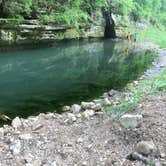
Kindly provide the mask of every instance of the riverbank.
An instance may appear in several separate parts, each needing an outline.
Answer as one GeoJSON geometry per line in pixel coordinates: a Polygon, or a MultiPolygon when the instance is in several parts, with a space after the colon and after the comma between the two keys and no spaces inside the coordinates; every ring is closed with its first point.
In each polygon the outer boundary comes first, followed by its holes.
{"type": "MultiPolygon", "coordinates": [[[[43,165],[47,166],[64,165],[86,165],[90,166],[97,165],[118,165],[131,165],[133,164],[141,166],[147,164],[166,164],[166,152],[164,147],[166,147],[165,140],[166,134],[165,130],[166,126],[165,120],[166,116],[165,112],[166,104],[166,96],[165,92],[157,92],[159,93],[148,95],[154,91],[149,91],[143,95],[138,91],[133,94],[139,94],[137,98],[133,98],[131,91],[126,92],[130,87],[137,89],[142,85],[144,79],[152,80],[157,70],[159,75],[164,69],[166,65],[166,52],[154,45],[150,44],[143,44],[142,48],[153,49],[160,53],[160,57],[153,65],[152,69],[146,72],[143,77],[128,86],[124,92],[112,91],[106,93],[98,100],[88,103],[83,102],[81,105],[74,105],[71,107],[63,107],[67,112],[61,115],[55,113],[39,114],[38,116],[30,117],[27,119],[23,119],[17,118],[12,121],[12,126],[5,125],[4,127],[0,129],[0,165],[15,165],[20,166],[25,165],[30,166],[43,165]],[[125,117],[121,118],[121,114],[105,112],[109,108],[117,108],[130,109],[134,110],[132,113],[134,117],[129,116],[129,121],[135,122],[126,127],[126,123],[124,123],[125,117]],[[144,152],[140,152],[136,146],[140,141],[153,141],[153,146],[147,148],[147,142],[144,145],[144,152]],[[133,106],[128,108],[121,99],[126,99],[127,103],[133,106]],[[138,152],[136,154],[131,152],[134,151],[138,152]],[[132,100],[136,99],[136,103],[132,100]],[[145,155],[145,150],[148,151],[145,155]],[[119,119],[120,123],[116,120],[119,119]],[[131,159],[136,161],[130,161],[131,159]],[[102,105],[101,101],[104,102],[102,105]],[[138,105],[133,108],[136,104],[138,105]],[[141,98],[138,102],[137,100],[141,98]],[[137,114],[140,116],[135,116],[137,114]]],[[[147,89],[142,86],[143,93],[152,85],[150,84],[147,89]]]]}

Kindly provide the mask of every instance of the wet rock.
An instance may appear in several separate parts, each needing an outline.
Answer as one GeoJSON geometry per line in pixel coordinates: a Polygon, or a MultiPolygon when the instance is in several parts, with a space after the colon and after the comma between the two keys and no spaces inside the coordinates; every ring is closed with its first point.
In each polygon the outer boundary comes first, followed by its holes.
{"type": "Polygon", "coordinates": [[[71,107],[71,112],[75,114],[77,114],[81,112],[81,106],[77,104],[73,104],[71,107]]]}
{"type": "Polygon", "coordinates": [[[62,109],[63,112],[67,112],[70,111],[71,107],[70,109],[70,106],[64,106],[62,109]]]}
{"type": "Polygon", "coordinates": [[[128,128],[135,128],[139,126],[141,124],[143,117],[142,115],[136,115],[127,114],[123,115],[120,119],[120,122],[123,127],[128,128]]]}
{"type": "Polygon", "coordinates": [[[155,154],[157,153],[157,149],[153,142],[151,141],[143,141],[139,142],[136,146],[135,151],[140,154],[145,155],[147,156],[148,155],[156,153],[155,154]]]}
{"type": "Polygon", "coordinates": [[[104,98],[103,104],[107,106],[113,105],[112,104],[112,103],[108,98],[104,98]]]}
{"type": "Polygon", "coordinates": [[[89,118],[95,115],[95,111],[93,110],[87,110],[83,112],[82,115],[84,118],[89,119],[91,119],[89,118]]]}
{"type": "Polygon", "coordinates": [[[110,90],[108,93],[109,96],[112,97],[117,94],[117,91],[115,90],[110,90]]]}
{"type": "Polygon", "coordinates": [[[21,127],[22,125],[22,123],[19,117],[15,117],[17,118],[13,119],[12,124],[13,128],[17,129],[21,127]]]}

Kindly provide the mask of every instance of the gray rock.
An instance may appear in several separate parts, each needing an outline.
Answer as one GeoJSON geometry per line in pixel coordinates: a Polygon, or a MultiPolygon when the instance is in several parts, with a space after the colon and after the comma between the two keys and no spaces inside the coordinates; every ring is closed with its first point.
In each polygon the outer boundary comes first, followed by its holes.
{"type": "Polygon", "coordinates": [[[108,98],[104,98],[103,104],[108,106],[112,105],[112,103],[108,98]]]}
{"type": "Polygon", "coordinates": [[[75,114],[80,113],[81,109],[81,106],[77,104],[73,104],[71,107],[71,112],[75,114]]]}
{"type": "Polygon", "coordinates": [[[13,119],[12,124],[13,128],[17,129],[21,127],[22,125],[22,123],[19,117],[15,117],[17,118],[13,119]]]}
{"type": "Polygon", "coordinates": [[[31,134],[27,133],[29,134],[21,134],[19,137],[20,139],[25,140],[29,140],[33,138],[31,134]]]}
{"type": "Polygon", "coordinates": [[[68,117],[65,121],[65,123],[70,123],[70,124],[76,121],[77,120],[76,116],[72,113],[68,113],[67,116],[68,117]]]}
{"type": "Polygon", "coordinates": [[[135,128],[139,126],[141,124],[143,117],[142,115],[136,115],[127,114],[123,115],[120,119],[120,122],[123,127],[128,128],[135,128]]]}
{"type": "Polygon", "coordinates": [[[70,106],[64,106],[62,109],[63,112],[71,111],[69,110],[71,109],[70,106]]]}
{"type": "Polygon", "coordinates": [[[149,155],[153,153],[157,154],[155,153],[157,153],[157,149],[153,142],[151,141],[143,141],[139,142],[136,146],[135,151],[139,153],[140,154],[145,155],[149,155]]]}
{"type": "Polygon", "coordinates": [[[13,155],[18,155],[21,151],[21,142],[18,140],[16,140],[10,147],[11,152],[12,150],[13,155]]]}
{"type": "Polygon", "coordinates": [[[89,119],[91,119],[89,118],[95,115],[95,111],[93,110],[87,110],[83,112],[82,115],[84,118],[89,119]]]}
{"type": "Polygon", "coordinates": [[[86,110],[87,109],[92,109],[96,107],[96,104],[93,102],[81,102],[81,104],[82,108],[86,110]]]}
{"type": "Polygon", "coordinates": [[[4,137],[4,129],[2,128],[0,128],[0,139],[3,139],[4,137]]]}

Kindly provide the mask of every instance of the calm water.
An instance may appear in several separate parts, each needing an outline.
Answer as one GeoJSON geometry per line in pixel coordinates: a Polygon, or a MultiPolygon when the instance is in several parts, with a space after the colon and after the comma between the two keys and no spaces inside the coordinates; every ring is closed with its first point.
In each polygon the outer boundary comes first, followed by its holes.
{"type": "Polygon", "coordinates": [[[15,117],[16,115],[24,117],[41,112],[52,111],[66,104],[76,103],[80,101],[87,100],[97,97],[107,90],[114,89],[121,89],[130,81],[135,79],[145,71],[153,61],[154,57],[149,51],[143,52],[141,51],[137,52],[135,48],[131,46],[129,47],[123,43],[114,43],[108,40],[107,41],[89,42],[73,42],[61,43],[54,47],[20,51],[2,52],[0,54],[0,113],[3,113],[11,117],[15,117]]]}

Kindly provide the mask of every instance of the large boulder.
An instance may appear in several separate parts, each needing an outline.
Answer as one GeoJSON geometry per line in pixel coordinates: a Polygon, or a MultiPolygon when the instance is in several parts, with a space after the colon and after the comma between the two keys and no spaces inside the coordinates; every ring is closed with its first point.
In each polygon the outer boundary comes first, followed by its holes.
{"type": "Polygon", "coordinates": [[[157,148],[153,142],[151,141],[143,141],[139,142],[136,146],[135,151],[140,154],[148,156],[146,155],[155,154],[157,153],[157,148]]]}

